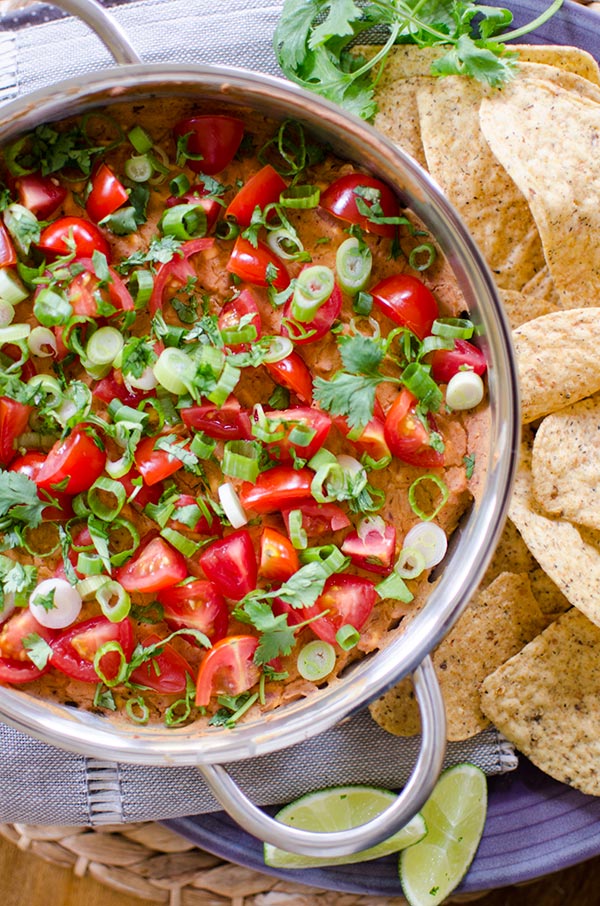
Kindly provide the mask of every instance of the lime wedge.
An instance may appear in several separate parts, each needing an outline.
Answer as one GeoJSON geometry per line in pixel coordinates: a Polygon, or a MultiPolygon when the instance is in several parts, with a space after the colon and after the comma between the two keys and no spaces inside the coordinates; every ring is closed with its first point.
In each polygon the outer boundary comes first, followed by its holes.
{"type": "Polygon", "coordinates": [[[399,862],[400,878],[404,894],[411,906],[435,906],[443,901],[459,883],[466,873],[474,857],[484,829],[487,806],[487,783],[485,775],[477,766],[465,763],[447,769],[442,775],[422,811],[427,827],[427,835],[413,847],[401,853],[399,862]]]}
{"type": "MultiPolygon", "coordinates": [[[[275,817],[281,823],[302,829],[323,833],[347,830],[365,823],[376,816],[393,803],[397,797],[392,791],[369,786],[350,785],[330,788],[309,793],[289,804],[279,811],[275,817]]],[[[374,859],[400,850],[415,843],[424,837],[426,828],[423,818],[418,813],[411,821],[391,837],[373,847],[351,855],[338,857],[313,857],[294,854],[270,844],[264,844],[264,861],[267,866],[286,869],[318,867],[347,864],[374,859]]]]}

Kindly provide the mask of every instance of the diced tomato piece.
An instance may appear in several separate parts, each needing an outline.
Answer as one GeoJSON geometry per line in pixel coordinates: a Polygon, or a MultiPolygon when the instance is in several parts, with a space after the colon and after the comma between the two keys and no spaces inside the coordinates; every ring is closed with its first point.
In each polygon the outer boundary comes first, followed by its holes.
{"type": "Polygon", "coordinates": [[[321,504],[314,501],[302,501],[298,506],[283,509],[282,514],[289,534],[289,524],[290,512],[294,509],[299,509],[302,514],[302,527],[309,537],[317,536],[332,532],[336,532],[348,528],[351,524],[349,517],[339,505],[334,503],[327,503],[321,504]]]}
{"type": "Polygon", "coordinates": [[[160,643],[160,647],[156,653],[133,670],[130,676],[130,681],[137,685],[149,688],[163,694],[175,694],[185,692],[187,685],[187,677],[194,677],[192,668],[186,659],[169,643],[161,643],[161,638],[156,634],[150,634],[141,643],[142,647],[147,648],[160,643]]]}
{"type": "Polygon", "coordinates": [[[3,222],[0,219],[0,267],[11,267],[17,263],[17,257],[15,248],[11,237],[3,222]]]}
{"type": "Polygon", "coordinates": [[[344,554],[351,557],[353,566],[384,575],[389,573],[394,562],[396,543],[396,530],[394,526],[387,524],[383,533],[376,530],[368,531],[362,539],[358,532],[351,532],[344,539],[341,549],[344,554]]]}
{"type": "Polygon", "coordinates": [[[282,260],[263,242],[259,239],[255,247],[248,239],[240,235],[236,240],[226,267],[228,271],[251,284],[258,286],[272,286],[279,290],[286,289],[290,282],[290,277],[282,260]]]}
{"type": "Polygon", "coordinates": [[[161,265],[156,275],[152,292],[148,305],[149,313],[152,317],[157,311],[162,309],[168,298],[167,294],[170,290],[172,296],[179,289],[187,284],[189,279],[197,277],[196,269],[190,259],[194,256],[214,246],[214,238],[203,237],[184,242],[178,252],[171,260],[161,265]]]}
{"type": "Polygon", "coordinates": [[[259,474],[256,483],[244,482],[241,487],[239,496],[243,508],[253,510],[258,513],[276,512],[284,508],[293,508],[312,498],[311,485],[314,474],[311,470],[305,468],[297,469],[282,464],[259,474]]]}
{"type": "Polygon", "coordinates": [[[292,299],[290,298],[284,308],[284,316],[285,322],[282,326],[282,333],[287,336],[297,345],[302,345],[322,339],[331,329],[335,321],[339,318],[342,306],[342,294],[337,284],[334,284],[333,291],[327,300],[321,305],[312,321],[300,324],[292,317],[292,299]]]}
{"type": "MultiPolygon", "coordinates": [[[[191,495],[181,494],[174,502],[175,508],[168,525],[176,530],[181,531],[191,531],[197,534],[204,535],[222,535],[222,526],[220,521],[216,514],[206,507],[207,513],[200,510],[192,525],[189,525],[178,520],[178,511],[182,511],[186,508],[193,507],[198,510],[197,499],[191,495]]],[[[181,512],[181,518],[183,518],[183,512],[181,512]]]]}
{"type": "Polygon", "coordinates": [[[279,361],[265,364],[267,370],[274,381],[294,393],[302,403],[311,405],[313,399],[312,384],[312,376],[308,367],[298,352],[292,351],[289,355],[279,361]]]}
{"type": "Polygon", "coordinates": [[[187,159],[186,164],[193,172],[215,175],[230,163],[236,153],[244,135],[245,128],[243,120],[231,116],[207,114],[187,118],[178,122],[173,130],[176,139],[188,136],[185,148],[193,157],[187,159]]]}
{"type": "Polygon", "coordinates": [[[90,191],[85,202],[86,212],[92,221],[97,223],[114,212],[128,200],[129,194],[126,189],[106,163],[102,162],[92,172],[90,191]]]}
{"type": "Polygon", "coordinates": [[[363,173],[351,173],[338,178],[321,194],[320,205],[324,210],[338,218],[357,225],[368,232],[393,239],[396,228],[394,224],[376,222],[376,218],[382,214],[386,217],[397,217],[399,213],[399,202],[393,191],[381,180],[363,173]],[[373,210],[373,214],[360,212],[363,205],[373,210]]]}
{"type": "Polygon", "coordinates": [[[299,558],[297,552],[289,540],[283,535],[269,526],[265,527],[261,536],[259,574],[264,578],[272,582],[284,582],[292,576],[300,567],[299,558]]]}
{"type": "Polygon", "coordinates": [[[253,658],[259,643],[258,638],[248,635],[228,636],[218,642],[206,655],[201,665],[198,675],[196,695],[196,705],[203,708],[209,704],[211,697],[223,694],[236,696],[249,689],[258,681],[260,674],[259,668],[254,664],[253,658]]]}
{"type": "Polygon", "coordinates": [[[113,313],[112,308],[117,312],[124,311],[133,311],[135,306],[133,299],[122,279],[113,268],[108,268],[110,280],[106,286],[102,285],[95,272],[92,258],[82,258],[77,261],[79,267],[86,268],[82,272],[77,274],[70,283],[68,290],[69,301],[75,314],[95,318],[113,313]]]}
{"type": "Polygon", "coordinates": [[[284,432],[281,438],[264,444],[270,457],[283,463],[292,462],[296,459],[309,460],[325,443],[331,427],[331,417],[326,413],[316,409],[306,407],[283,410],[271,410],[265,413],[268,420],[274,424],[279,423],[284,432]],[[304,430],[308,430],[309,443],[301,443],[300,439],[294,440],[294,432],[301,435],[304,430]],[[314,430],[314,436],[310,435],[314,430]]]}
{"type": "MultiPolygon", "coordinates": [[[[224,598],[212,581],[196,579],[185,584],[174,586],[159,592],[156,597],[163,608],[164,618],[170,628],[174,630],[189,628],[197,630],[205,635],[214,643],[226,636],[229,619],[229,612],[224,598]]],[[[196,646],[196,642],[190,635],[190,639],[196,646]]]]}
{"type": "Polygon", "coordinates": [[[431,357],[431,375],[437,383],[448,383],[451,378],[465,367],[481,376],[486,372],[487,364],[484,354],[479,348],[466,340],[456,339],[454,343],[454,348],[447,350],[436,350],[431,357]]]}
{"type": "Polygon", "coordinates": [[[338,429],[352,444],[359,451],[367,455],[376,462],[391,460],[391,453],[385,439],[384,418],[373,417],[364,427],[356,437],[349,427],[346,419],[342,416],[335,416],[333,420],[338,429]]]}
{"type": "Polygon", "coordinates": [[[110,261],[110,247],[106,239],[98,227],[82,218],[71,216],[67,216],[56,219],[42,231],[38,247],[49,256],[54,257],[67,255],[74,249],[77,258],[91,258],[95,251],[102,252],[110,261]]]}
{"type": "MultiPolygon", "coordinates": [[[[126,618],[119,622],[112,622],[102,615],[76,624],[62,631],[51,643],[52,650],[51,665],[65,674],[83,682],[98,683],[100,678],[94,666],[94,659],[97,652],[107,642],[117,642],[127,663],[131,658],[135,643],[133,625],[130,619],[126,618]]],[[[110,680],[115,680],[121,668],[122,659],[118,651],[112,650],[105,653],[100,660],[99,667],[103,675],[110,680]]]]}
{"type": "Polygon", "coordinates": [[[186,426],[202,432],[212,438],[227,440],[252,439],[250,413],[241,407],[240,403],[234,397],[230,397],[221,408],[213,404],[202,404],[179,410],[181,417],[186,426]]]}
{"type": "Polygon", "coordinates": [[[310,619],[322,613],[324,615],[310,623],[311,630],[321,639],[332,644],[336,644],[336,634],[343,626],[350,626],[359,631],[363,628],[370,616],[378,597],[374,583],[368,579],[348,574],[334,574],[327,579],[323,592],[313,606],[301,608],[302,620],[310,619]]]}
{"type": "Polygon", "coordinates": [[[192,204],[202,208],[206,217],[206,230],[209,231],[217,220],[222,208],[220,201],[211,195],[203,182],[198,182],[192,186],[187,192],[180,196],[169,196],[166,201],[166,206],[171,207],[182,204],[192,204]]]}
{"type": "Polygon", "coordinates": [[[422,281],[406,273],[398,273],[385,278],[369,290],[375,303],[383,313],[399,326],[408,328],[421,340],[430,334],[434,320],[440,316],[437,302],[433,294],[422,281]]]}
{"type": "Polygon", "coordinates": [[[182,554],[160,537],[155,537],[139,551],[123,566],[116,570],[115,579],[129,592],[137,592],[143,594],[149,594],[158,592],[177,584],[187,577],[188,572],[185,560],[182,554]]]}
{"type": "Polygon", "coordinates": [[[134,459],[136,467],[147,485],[153,485],[164,480],[182,468],[183,461],[165,450],[154,448],[159,437],[143,437],[136,447],[134,459]]]}
{"type": "MultiPolygon", "coordinates": [[[[8,470],[23,474],[34,481],[46,459],[46,453],[31,450],[11,462],[8,470]]],[[[42,512],[42,518],[47,521],[57,521],[69,519],[73,516],[72,499],[70,495],[57,491],[52,491],[51,495],[58,505],[47,505],[42,512]]],[[[38,493],[41,500],[47,500],[46,494],[42,491],[42,496],[38,493]]]]}
{"type": "Polygon", "coordinates": [[[60,184],[56,178],[50,175],[44,176],[40,173],[31,173],[16,179],[15,185],[18,195],[19,203],[32,212],[40,220],[45,220],[57,210],[67,196],[67,189],[60,184]]]}
{"type": "Polygon", "coordinates": [[[48,454],[35,479],[37,487],[52,493],[57,490],[73,496],[89,489],[105,470],[106,454],[100,447],[95,432],[89,427],[78,425],[65,439],[57,441],[48,454]]]}
{"type": "Polygon", "coordinates": [[[261,336],[262,330],[260,313],[255,297],[249,289],[245,289],[233,299],[225,303],[219,314],[218,321],[218,327],[222,334],[226,345],[234,351],[239,351],[245,349],[261,336]],[[230,342],[227,335],[238,330],[243,319],[245,324],[253,325],[256,334],[246,343],[230,342]]]}
{"type": "Polygon", "coordinates": [[[271,165],[267,164],[246,181],[236,194],[226,210],[225,214],[226,218],[234,218],[241,228],[245,228],[249,226],[256,206],[263,210],[269,204],[278,202],[281,194],[287,187],[287,183],[271,165]]]}
{"type": "Polygon", "coordinates": [[[0,465],[6,467],[13,461],[17,454],[16,444],[18,439],[28,428],[30,415],[33,411],[33,407],[6,397],[0,397],[0,465]]]}
{"type": "Polygon", "coordinates": [[[393,404],[386,417],[384,428],[385,440],[392,454],[403,461],[416,466],[427,468],[442,467],[444,460],[443,453],[436,450],[430,445],[430,431],[416,413],[416,398],[404,387],[393,404]]]}
{"type": "Polygon", "coordinates": [[[23,640],[33,635],[37,635],[46,642],[50,644],[57,635],[57,631],[43,626],[39,623],[27,607],[15,610],[2,626],[0,630],[0,657],[28,665],[31,663],[26,648],[23,644],[23,640]]]}
{"type": "Polygon", "coordinates": [[[224,597],[237,601],[256,588],[257,578],[257,560],[250,533],[245,529],[241,529],[213,542],[203,549],[198,558],[198,562],[208,579],[211,580],[224,597]]]}

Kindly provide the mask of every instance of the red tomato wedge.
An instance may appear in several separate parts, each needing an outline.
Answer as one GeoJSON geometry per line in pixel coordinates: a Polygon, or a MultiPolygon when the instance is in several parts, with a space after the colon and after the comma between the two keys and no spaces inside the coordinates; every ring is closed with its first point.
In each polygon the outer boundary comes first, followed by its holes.
{"type": "Polygon", "coordinates": [[[17,261],[16,251],[10,235],[3,222],[0,219],[0,267],[9,267],[15,265],[17,261]]]}
{"type": "Polygon", "coordinates": [[[196,498],[191,495],[181,494],[174,503],[175,508],[169,522],[169,526],[180,531],[191,531],[197,534],[204,535],[222,535],[222,527],[219,518],[209,508],[206,515],[203,511],[191,525],[177,520],[179,511],[182,519],[185,508],[193,507],[198,510],[196,498]]]}
{"type": "Polygon", "coordinates": [[[8,397],[0,397],[0,465],[5,467],[11,463],[17,455],[16,442],[19,436],[27,430],[30,416],[33,411],[33,407],[16,401],[8,397]]]}
{"type": "Polygon", "coordinates": [[[23,644],[23,640],[32,635],[37,635],[49,644],[57,635],[57,631],[43,626],[39,623],[28,608],[17,608],[0,629],[0,657],[21,663],[29,667],[31,663],[27,650],[23,644]]]}
{"type": "Polygon", "coordinates": [[[68,290],[69,301],[73,309],[74,314],[95,318],[107,314],[102,308],[102,303],[106,303],[117,311],[133,311],[135,306],[133,299],[122,279],[112,267],[108,269],[110,280],[106,286],[102,285],[95,273],[92,258],[81,258],[78,263],[84,270],[73,278],[68,290]]]}
{"type": "Polygon", "coordinates": [[[312,376],[308,367],[298,352],[292,351],[289,355],[276,362],[265,363],[265,367],[273,380],[296,395],[300,401],[310,406],[313,400],[312,383],[312,376]]]}
{"type": "Polygon", "coordinates": [[[66,216],[54,221],[42,231],[38,247],[50,257],[55,257],[67,255],[74,249],[76,258],[91,258],[95,250],[103,253],[110,262],[110,247],[105,237],[97,226],[80,217],[66,216]]]}
{"type": "Polygon", "coordinates": [[[198,674],[196,694],[196,705],[203,708],[209,704],[211,697],[223,694],[236,696],[249,689],[258,681],[260,674],[259,668],[252,661],[259,643],[258,638],[248,635],[228,636],[217,643],[204,658],[198,674]]]}
{"type": "Polygon", "coordinates": [[[351,557],[353,566],[384,575],[389,573],[394,563],[396,540],[396,528],[392,525],[386,525],[383,534],[376,529],[366,533],[362,539],[357,531],[349,533],[345,538],[341,547],[342,552],[351,557]]]}
{"type": "Polygon", "coordinates": [[[107,164],[101,163],[92,173],[90,190],[85,203],[86,212],[92,221],[97,223],[114,212],[128,200],[129,194],[126,189],[107,164]]]}
{"type": "Polygon", "coordinates": [[[300,407],[286,410],[270,410],[265,413],[266,419],[274,426],[279,425],[278,431],[284,434],[275,441],[265,443],[269,456],[282,463],[293,462],[297,458],[307,461],[322,447],[326,440],[330,430],[332,422],[330,416],[319,410],[307,407],[300,407]],[[294,432],[300,436],[300,440],[294,440],[294,432]],[[303,439],[302,435],[305,430],[309,432],[303,439]]]}
{"type": "Polygon", "coordinates": [[[206,228],[208,232],[217,220],[222,209],[220,202],[214,197],[210,195],[210,193],[203,182],[198,182],[192,186],[188,191],[179,196],[169,196],[166,201],[166,207],[172,207],[181,204],[191,204],[196,205],[202,208],[206,217],[206,228]]]}
{"type": "Polygon", "coordinates": [[[227,208],[225,214],[225,218],[234,218],[241,228],[249,227],[255,207],[263,209],[268,205],[279,201],[280,194],[287,188],[287,183],[269,163],[247,180],[237,193],[227,208]]]}
{"type": "Polygon", "coordinates": [[[48,454],[35,479],[37,486],[51,493],[57,490],[73,496],[89,489],[103,472],[106,461],[106,454],[100,447],[93,429],[79,425],[63,440],[57,441],[48,454]]]}
{"type": "MultiPolygon", "coordinates": [[[[52,650],[51,665],[65,674],[83,682],[97,683],[101,680],[94,666],[94,658],[98,650],[109,641],[119,643],[126,661],[130,661],[134,648],[135,642],[132,622],[127,618],[119,622],[113,623],[103,616],[98,616],[76,624],[61,632],[51,644],[52,650]]],[[[102,674],[111,681],[117,677],[122,664],[122,660],[118,651],[107,651],[101,659],[99,666],[102,674]]]]}
{"type": "Polygon", "coordinates": [[[336,416],[333,420],[338,429],[352,444],[358,451],[367,455],[376,462],[391,459],[391,453],[385,439],[384,418],[373,417],[355,438],[344,416],[336,416]]]}
{"type": "Polygon", "coordinates": [[[284,508],[293,508],[312,498],[311,485],[314,474],[311,470],[305,468],[297,469],[282,464],[259,474],[256,483],[244,482],[241,487],[239,494],[242,507],[258,513],[267,513],[276,512],[284,508]]]}
{"type": "Polygon", "coordinates": [[[229,260],[226,266],[227,270],[241,279],[256,286],[272,286],[279,290],[286,289],[290,282],[290,277],[282,260],[275,255],[265,243],[259,239],[256,246],[243,236],[239,236],[236,240],[229,260]]]}
{"type": "Polygon", "coordinates": [[[180,410],[181,418],[186,426],[202,432],[213,438],[226,440],[251,439],[251,422],[250,413],[246,410],[241,408],[240,404],[234,397],[230,397],[220,409],[215,404],[203,404],[180,410]]]}
{"type": "Polygon", "coordinates": [[[177,694],[185,691],[187,686],[187,676],[193,677],[194,673],[189,663],[171,644],[161,642],[161,638],[156,634],[150,634],[141,643],[142,647],[147,648],[160,642],[160,647],[157,653],[134,669],[129,678],[131,682],[137,685],[149,688],[163,694],[177,694]]]}
{"type": "Polygon", "coordinates": [[[116,580],[129,592],[137,592],[143,594],[151,594],[161,591],[177,584],[187,577],[188,572],[185,560],[182,554],[160,537],[156,537],[138,552],[123,566],[116,570],[115,575],[116,580]]]}
{"type": "Polygon", "coordinates": [[[154,485],[172,475],[184,466],[182,460],[172,455],[166,450],[154,449],[159,437],[142,437],[136,448],[134,457],[136,468],[142,476],[146,485],[154,485]]]}
{"type": "Polygon", "coordinates": [[[395,235],[396,225],[372,222],[367,212],[363,213],[359,210],[363,204],[370,208],[380,207],[381,211],[373,210],[373,218],[381,214],[386,217],[397,217],[399,213],[399,203],[393,191],[379,179],[362,173],[353,173],[342,176],[335,181],[321,194],[320,205],[327,212],[342,220],[359,225],[362,229],[380,236],[391,238],[395,235]]]}
{"type": "Polygon", "coordinates": [[[300,567],[299,558],[297,552],[289,540],[283,535],[270,527],[265,527],[261,536],[260,549],[259,575],[272,582],[284,582],[292,576],[300,567]]]}
{"type": "Polygon", "coordinates": [[[314,501],[303,501],[297,506],[281,510],[289,534],[289,522],[290,512],[294,509],[300,509],[302,516],[302,527],[309,537],[322,535],[326,533],[335,532],[348,528],[352,523],[342,508],[334,503],[327,503],[321,504],[314,501]]]}
{"type": "Polygon", "coordinates": [[[483,375],[487,369],[485,357],[481,350],[473,344],[465,340],[458,339],[454,341],[454,348],[447,350],[436,350],[431,357],[431,375],[436,382],[441,384],[446,383],[456,374],[465,367],[479,375],[483,375]]]}
{"type": "Polygon", "coordinates": [[[39,669],[34,663],[30,661],[26,662],[0,656],[0,682],[12,685],[19,685],[31,682],[39,678],[50,669],[50,664],[46,665],[43,669],[39,669]]]}
{"type": "Polygon", "coordinates": [[[430,446],[430,431],[416,414],[416,398],[404,387],[397,397],[387,415],[384,426],[385,440],[392,454],[401,460],[415,466],[427,468],[442,467],[444,460],[443,454],[430,446]]]}
{"type": "MultiPolygon", "coordinates": [[[[9,471],[24,474],[34,482],[46,459],[46,453],[32,450],[13,460],[9,467],[9,471]]],[[[47,505],[42,512],[42,518],[47,521],[54,520],[58,521],[68,519],[73,516],[72,499],[70,495],[52,490],[51,495],[58,505],[47,505]]],[[[43,491],[39,499],[44,501],[48,498],[43,491]]]]}
{"type": "Polygon", "coordinates": [[[161,264],[156,276],[148,306],[150,315],[154,315],[157,311],[162,309],[169,297],[167,294],[170,290],[172,296],[179,289],[187,284],[188,279],[197,277],[197,271],[190,259],[194,256],[214,246],[214,239],[207,237],[203,237],[183,243],[171,261],[161,264]]]}
{"type": "Polygon", "coordinates": [[[324,615],[310,624],[310,628],[319,638],[332,644],[336,644],[336,633],[344,626],[351,626],[359,632],[369,618],[378,597],[374,584],[369,579],[346,574],[334,574],[327,579],[323,592],[314,605],[300,609],[302,620],[309,619],[323,613],[324,615]]]}
{"type": "MultiPolygon", "coordinates": [[[[170,628],[174,630],[192,628],[205,634],[213,643],[224,637],[227,633],[229,613],[225,600],[212,581],[196,579],[183,585],[174,586],[159,592],[156,597],[163,608],[164,618],[170,628]]],[[[191,636],[190,641],[197,643],[191,636]]]]}
{"type": "Polygon", "coordinates": [[[420,280],[408,274],[400,273],[385,278],[369,290],[375,303],[384,314],[401,327],[406,327],[410,330],[421,340],[431,333],[431,329],[434,321],[439,315],[438,304],[433,294],[420,280]]]}
{"type": "Polygon", "coordinates": [[[225,345],[235,351],[244,350],[261,336],[262,330],[260,311],[255,297],[249,289],[245,289],[233,299],[225,303],[218,316],[218,327],[222,334],[225,345]],[[233,338],[238,330],[243,319],[245,325],[254,327],[255,335],[244,342],[236,342],[233,338]]]}
{"type": "Polygon", "coordinates": [[[291,315],[292,299],[290,298],[284,308],[284,320],[281,331],[285,335],[289,337],[296,345],[302,345],[322,339],[330,330],[334,323],[340,316],[342,305],[342,294],[336,283],[328,299],[320,307],[312,321],[300,324],[291,315]]]}
{"type": "Polygon", "coordinates": [[[108,375],[97,382],[93,387],[92,392],[95,397],[103,402],[108,404],[115,399],[117,399],[126,405],[136,408],[142,400],[149,396],[148,392],[133,388],[129,388],[125,383],[121,372],[114,368],[108,375]]]}
{"type": "Polygon", "coordinates": [[[188,158],[185,163],[193,172],[214,175],[226,167],[234,157],[243,138],[245,127],[242,120],[224,115],[202,115],[184,119],[178,122],[173,129],[176,140],[188,135],[184,150],[195,156],[201,155],[201,159],[188,158]]]}
{"type": "Polygon", "coordinates": [[[58,209],[67,196],[67,189],[60,184],[56,178],[51,176],[44,176],[40,173],[32,173],[18,178],[15,182],[19,203],[35,214],[39,220],[45,220],[58,209]]]}
{"type": "Polygon", "coordinates": [[[212,581],[220,593],[226,598],[237,601],[256,588],[257,578],[257,560],[250,533],[245,529],[241,529],[223,538],[213,542],[203,549],[198,558],[198,562],[208,579],[212,581]]]}

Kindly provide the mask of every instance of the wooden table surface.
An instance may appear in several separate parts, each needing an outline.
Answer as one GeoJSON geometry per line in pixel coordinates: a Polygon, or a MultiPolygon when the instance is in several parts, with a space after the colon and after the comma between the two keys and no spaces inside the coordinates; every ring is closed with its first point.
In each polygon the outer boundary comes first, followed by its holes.
{"type": "MultiPolygon", "coordinates": [[[[12,843],[0,838],[0,901],[3,906],[92,906],[121,906],[147,903],[152,906],[159,901],[141,900],[107,887],[89,876],[76,877],[72,870],[47,862],[30,852],[22,851],[12,843]]],[[[598,906],[600,902],[600,856],[587,862],[520,887],[507,887],[490,892],[476,901],[481,906],[598,906]]],[[[247,898],[243,906],[254,906],[253,898],[247,898]]],[[[287,900],[287,906],[295,906],[294,900],[287,900]]],[[[352,906],[352,900],[349,896],[348,906],[352,906]]],[[[372,898],[375,906],[379,898],[372,898]]]]}

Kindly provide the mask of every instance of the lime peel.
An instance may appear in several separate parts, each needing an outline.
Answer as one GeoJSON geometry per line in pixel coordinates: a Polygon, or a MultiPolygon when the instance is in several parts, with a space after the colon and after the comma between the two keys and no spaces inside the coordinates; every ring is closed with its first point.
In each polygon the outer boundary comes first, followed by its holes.
{"type": "MultiPolygon", "coordinates": [[[[326,833],[347,830],[366,823],[391,805],[398,797],[392,791],[371,786],[359,785],[347,785],[319,790],[307,794],[287,805],[276,814],[275,818],[283,824],[310,831],[326,833]]],[[[426,824],[419,812],[411,821],[392,836],[374,846],[351,855],[336,857],[313,857],[294,854],[270,844],[264,844],[264,860],[266,865],[273,868],[296,869],[340,865],[372,860],[401,850],[415,844],[426,835],[426,824]]]]}
{"type": "Polygon", "coordinates": [[[487,780],[482,770],[471,763],[463,763],[452,767],[443,772],[431,795],[421,810],[427,826],[427,835],[414,846],[401,852],[399,862],[400,878],[404,894],[411,906],[437,906],[456,888],[468,870],[477,850],[483,833],[487,810],[487,780]]]}

